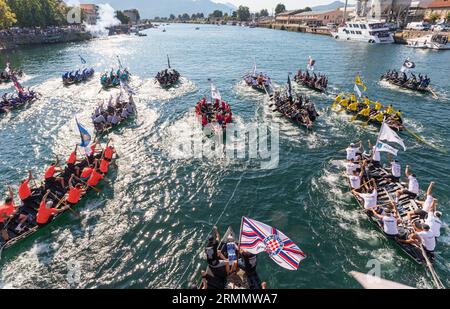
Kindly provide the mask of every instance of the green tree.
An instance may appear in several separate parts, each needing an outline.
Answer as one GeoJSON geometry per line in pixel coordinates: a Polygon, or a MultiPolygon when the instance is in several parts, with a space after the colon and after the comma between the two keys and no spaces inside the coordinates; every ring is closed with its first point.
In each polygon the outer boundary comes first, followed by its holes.
{"type": "Polygon", "coordinates": [[[177,17],[173,14],[170,14],[169,20],[170,19],[171,20],[175,20],[176,18],[177,17]]]}
{"type": "Polygon", "coordinates": [[[67,23],[66,17],[67,9],[63,2],[56,0],[7,0],[7,3],[16,16],[18,26],[27,27],[39,26],[44,27],[58,25],[63,25],[67,23]]]}
{"type": "Polygon", "coordinates": [[[313,10],[309,7],[305,7],[303,10],[303,12],[309,12],[313,10]]]}
{"type": "Polygon", "coordinates": [[[237,19],[240,21],[246,21],[250,20],[251,16],[250,10],[248,7],[244,6],[239,6],[238,10],[237,11],[237,19]]]}
{"type": "Polygon", "coordinates": [[[268,17],[269,15],[269,13],[267,9],[262,9],[259,13],[260,16],[263,17],[268,17]]]}
{"type": "Polygon", "coordinates": [[[9,6],[6,2],[5,0],[0,0],[0,29],[8,28],[10,27],[17,22],[16,16],[9,6]]]}
{"type": "Polygon", "coordinates": [[[233,11],[231,17],[233,20],[237,20],[238,14],[237,16],[237,11],[233,11]]]}
{"type": "Polygon", "coordinates": [[[187,21],[191,19],[190,18],[189,14],[185,13],[184,13],[181,18],[183,21],[187,21]]]}
{"type": "Polygon", "coordinates": [[[219,10],[215,10],[211,15],[211,17],[216,18],[222,18],[223,16],[223,12],[219,10]]]}
{"type": "Polygon", "coordinates": [[[434,12],[429,16],[429,20],[433,23],[435,23],[440,17],[440,15],[438,13],[434,12]]]}
{"type": "Polygon", "coordinates": [[[276,6],[275,10],[275,14],[277,15],[286,11],[286,8],[284,4],[280,3],[276,6]]]}
{"type": "Polygon", "coordinates": [[[116,17],[121,23],[122,24],[128,24],[130,22],[130,18],[127,16],[121,11],[116,11],[116,17]]]}

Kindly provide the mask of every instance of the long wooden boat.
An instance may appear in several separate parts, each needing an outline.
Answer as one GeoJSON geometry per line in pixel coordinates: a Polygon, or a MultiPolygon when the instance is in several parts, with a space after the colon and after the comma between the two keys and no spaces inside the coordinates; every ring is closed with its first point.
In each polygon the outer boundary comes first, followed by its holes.
{"type": "MultiPolygon", "coordinates": [[[[100,126],[99,124],[93,123],[94,125],[95,131],[97,136],[101,136],[106,134],[120,127],[130,119],[130,118],[135,117],[137,112],[136,107],[134,103],[130,103],[133,104],[134,112],[135,113],[129,113],[127,117],[123,119],[122,119],[115,125],[107,125],[100,126]]],[[[121,103],[120,101],[121,107],[114,106],[115,112],[121,115],[122,111],[126,108],[126,105],[130,102],[126,102],[122,101],[121,103]]]]}
{"type": "Polygon", "coordinates": [[[421,93],[425,94],[427,93],[431,93],[431,88],[428,86],[424,88],[422,87],[416,87],[407,82],[402,82],[402,81],[398,79],[397,80],[386,78],[384,75],[383,77],[382,75],[381,80],[386,82],[390,84],[398,87],[404,89],[421,93]]]}
{"type": "MultiPolygon", "coordinates": [[[[14,104],[12,108],[9,108],[2,104],[1,100],[0,102],[0,114],[4,114],[8,113],[12,110],[16,110],[29,104],[34,102],[35,101],[39,98],[39,94],[36,92],[28,92],[28,96],[29,95],[31,96],[26,100],[18,104],[14,104]]],[[[16,99],[18,98],[13,98],[16,99]]]]}
{"type": "Polygon", "coordinates": [[[326,91],[326,88],[320,86],[320,87],[315,84],[316,83],[306,81],[302,79],[298,78],[298,76],[295,76],[294,79],[295,82],[300,85],[312,90],[323,93],[324,92],[326,91]]]}
{"type": "MultiPolygon", "coordinates": [[[[52,221],[48,224],[44,226],[38,226],[36,222],[36,218],[40,202],[45,194],[46,193],[43,185],[40,187],[32,189],[33,203],[32,208],[27,206],[26,212],[33,220],[27,220],[23,226],[23,231],[16,230],[19,224],[19,215],[14,216],[12,220],[7,223],[7,231],[10,239],[5,243],[3,239],[0,236],[0,253],[9,248],[17,244],[50,225],[54,225],[56,220],[64,214],[73,211],[69,209],[55,215],[52,221]]],[[[53,201],[55,206],[57,206],[68,190],[68,186],[61,192],[52,189],[52,193],[48,197],[48,201],[53,201]]],[[[86,184],[76,179],[75,178],[73,185],[80,183],[84,185],[87,193],[82,198],[80,202],[85,199],[88,194],[92,189],[86,186],[86,184]]],[[[55,177],[63,177],[67,184],[70,177],[63,172],[55,175],[55,177]]],[[[77,164],[77,166],[85,167],[87,163],[85,159],[83,162],[77,164]]],[[[101,158],[101,154],[97,154],[96,158],[101,158]]]]}
{"type": "Polygon", "coordinates": [[[286,105],[286,102],[287,98],[283,98],[279,93],[275,93],[272,98],[272,100],[268,102],[272,102],[274,103],[269,106],[274,106],[276,111],[283,115],[284,117],[294,124],[298,125],[307,129],[307,130],[311,130],[315,121],[318,116],[317,112],[316,111],[314,116],[304,108],[303,108],[297,112],[299,113],[304,112],[308,113],[308,117],[309,117],[311,121],[310,125],[307,124],[301,116],[295,117],[287,112],[287,110],[281,108],[281,107],[286,105]],[[310,117],[313,116],[315,117],[310,117]]]}
{"type": "MultiPolygon", "coordinates": [[[[386,169],[374,167],[372,164],[369,164],[369,170],[366,181],[375,177],[379,180],[376,180],[378,195],[378,205],[389,205],[394,199],[395,194],[397,190],[408,189],[400,183],[390,183],[378,177],[391,175],[386,169]]],[[[382,224],[377,218],[373,217],[372,213],[365,211],[371,222],[377,227],[379,231],[389,239],[396,243],[396,245],[414,261],[419,264],[423,264],[425,266],[426,261],[421,249],[417,246],[413,244],[406,244],[401,242],[396,238],[392,238],[385,234],[382,224]]],[[[403,231],[400,233],[409,233],[414,229],[407,219],[407,213],[419,209],[419,207],[414,199],[405,194],[400,197],[397,205],[396,205],[398,213],[403,223],[399,225],[399,231],[403,231]]],[[[364,201],[352,192],[352,193],[360,208],[364,210],[364,201]]],[[[345,175],[350,189],[351,191],[351,186],[347,175],[345,175]]]]}

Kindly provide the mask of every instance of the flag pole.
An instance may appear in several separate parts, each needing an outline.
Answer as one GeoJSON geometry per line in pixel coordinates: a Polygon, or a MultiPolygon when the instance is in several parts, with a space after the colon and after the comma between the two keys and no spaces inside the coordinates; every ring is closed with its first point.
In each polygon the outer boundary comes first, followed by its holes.
{"type": "Polygon", "coordinates": [[[241,224],[239,234],[238,250],[240,252],[241,239],[243,226],[244,218],[245,217],[241,217],[241,224]]]}

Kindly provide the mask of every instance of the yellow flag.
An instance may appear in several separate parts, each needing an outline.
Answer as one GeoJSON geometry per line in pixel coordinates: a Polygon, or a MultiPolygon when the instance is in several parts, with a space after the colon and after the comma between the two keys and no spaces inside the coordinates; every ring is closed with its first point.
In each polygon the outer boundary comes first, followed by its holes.
{"type": "Polygon", "coordinates": [[[356,82],[355,80],[356,85],[362,86],[363,88],[364,93],[366,90],[367,92],[367,87],[365,85],[362,81],[359,74],[357,74],[356,77],[356,82]]]}

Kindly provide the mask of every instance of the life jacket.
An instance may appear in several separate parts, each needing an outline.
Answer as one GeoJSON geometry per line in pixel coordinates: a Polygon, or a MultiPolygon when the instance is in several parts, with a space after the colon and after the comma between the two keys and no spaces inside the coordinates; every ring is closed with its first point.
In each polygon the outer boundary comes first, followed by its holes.
{"type": "Polygon", "coordinates": [[[67,197],[67,202],[72,204],[76,204],[80,201],[82,192],[83,192],[83,189],[74,187],[73,187],[69,190],[68,199],[67,197]]]}
{"type": "Polygon", "coordinates": [[[28,179],[22,183],[19,188],[18,191],[19,198],[23,201],[30,197],[32,193],[31,192],[29,185],[29,179],[28,179]]]}
{"type": "Polygon", "coordinates": [[[85,167],[82,172],[81,176],[80,177],[84,179],[88,179],[91,176],[93,169],[89,167],[85,167]]]}
{"type": "Polygon", "coordinates": [[[55,173],[55,166],[50,166],[47,170],[45,174],[45,179],[48,179],[53,177],[55,173]]]}
{"type": "Polygon", "coordinates": [[[111,160],[113,156],[114,152],[111,146],[107,146],[109,147],[106,147],[104,154],[104,157],[109,160],[111,160]]]}
{"type": "Polygon", "coordinates": [[[67,161],[67,164],[75,164],[76,162],[76,152],[74,152],[76,151],[72,152],[67,161]]]}

